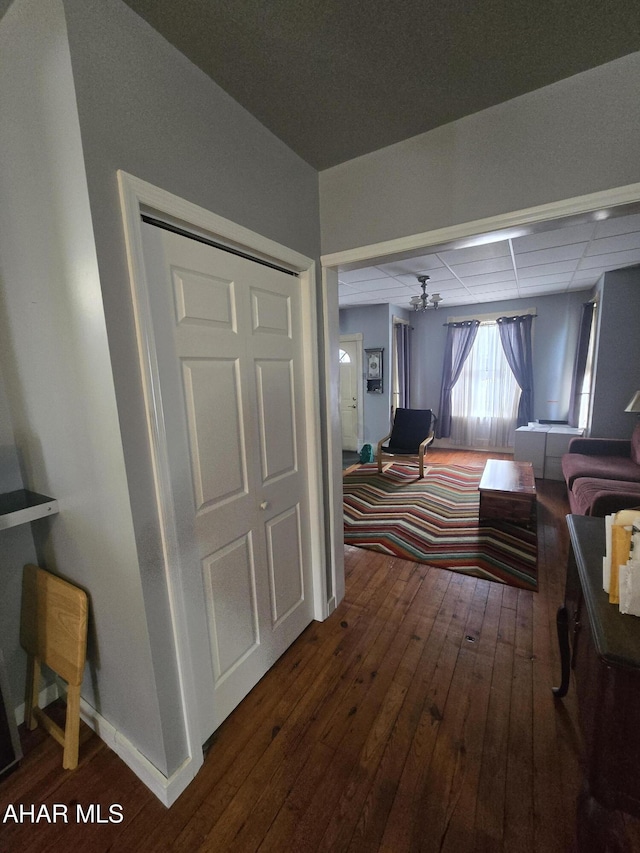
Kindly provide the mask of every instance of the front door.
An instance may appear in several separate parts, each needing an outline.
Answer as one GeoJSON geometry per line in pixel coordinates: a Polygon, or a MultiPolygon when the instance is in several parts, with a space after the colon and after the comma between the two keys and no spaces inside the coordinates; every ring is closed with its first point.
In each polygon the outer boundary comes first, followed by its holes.
{"type": "Polygon", "coordinates": [[[342,450],[359,451],[361,411],[361,352],[362,344],[361,339],[349,336],[341,336],[339,352],[340,392],[340,409],[342,433],[342,450]]]}
{"type": "Polygon", "coordinates": [[[305,416],[302,359],[300,282],[297,277],[149,224],[142,225],[143,244],[162,397],[180,559],[183,568],[201,588],[200,606],[193,617],[198,629],[192,654],[203,740],[213,732],[313,618],[307,479],[304,448],[305,416]]]}

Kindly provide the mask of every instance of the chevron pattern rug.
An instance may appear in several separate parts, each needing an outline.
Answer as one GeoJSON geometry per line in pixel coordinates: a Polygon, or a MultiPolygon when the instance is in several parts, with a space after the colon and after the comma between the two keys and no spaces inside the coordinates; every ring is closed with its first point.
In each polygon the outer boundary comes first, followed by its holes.
{"type": "Polygon", "coordinates": [[[395,464],[380,475],[374,463],[349,469],[343,478],[344,502],[345,540],[347,544],[379,551],[413,561],[464,573],[533,591],[537,590],[537,536],[535,531],[504,522],[490,526],[480,526],[478,518],[479,504],[478,488],[483,468],[439,464],[429,466],[422,481],[417,476],[417,468],[395,464]]]}

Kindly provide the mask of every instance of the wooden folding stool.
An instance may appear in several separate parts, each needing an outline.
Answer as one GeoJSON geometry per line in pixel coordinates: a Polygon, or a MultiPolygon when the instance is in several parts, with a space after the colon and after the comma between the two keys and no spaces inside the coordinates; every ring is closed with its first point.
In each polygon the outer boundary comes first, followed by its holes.
{"type": "Polygon", "coordinates": [[[25,723],[29,729],[35,729],[38,723],[63,747],[63,769],[74,769],[78,763],[80,708],[80,691],[86,657],[88,611],[88,600],[85,592],[72,584],[34,565],[25,565],[23,577],[20,641],[28,656],[28,666],[25,708],[25,723]],[[65,729],[60,728],[38,705],[41,670],[41,664],[45,664],[68,683],[65,729]]]}

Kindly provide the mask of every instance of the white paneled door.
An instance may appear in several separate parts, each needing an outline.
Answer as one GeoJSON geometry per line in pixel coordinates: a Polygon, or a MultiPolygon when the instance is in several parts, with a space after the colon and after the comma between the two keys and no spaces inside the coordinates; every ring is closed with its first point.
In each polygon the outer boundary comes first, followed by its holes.
{"type": "Polygon", "coordinates": [[[300,281],[297,277],[145,223],[142,232],[166,433],[180,560],[202,595],[190,605],[194,624],[199,627],[192,651],[203,740],[213,732],[313,618],[313,607],[305,450],[305,418],[302,353],[300,281]]]}
{"type": "Polygon", "coordinates": [[[340,407],[342,434],[342,450],[356,451],[360,449],[361,434],[362,404],[361,394],[362,380],[362,341],[361,336],[341,336],[339,352],[340,394],[340,407]]]}

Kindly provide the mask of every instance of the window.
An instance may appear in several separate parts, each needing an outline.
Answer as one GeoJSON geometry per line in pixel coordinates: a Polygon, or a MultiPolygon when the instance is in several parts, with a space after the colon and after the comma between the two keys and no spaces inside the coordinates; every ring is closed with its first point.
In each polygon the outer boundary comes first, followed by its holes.
{"type": "Polygon", "coordinates": [[[399,408],[410,408],[410,325],[405,321],[393,316],[392,377],[391,405],[393,412],[399,408]]]}
{"type": "Polygon", "coordinates": [[[589,332],[589,339],[586,360],[584,368],[584,375],[582,381],[581,386],[578,390],[579,408],[578,421],[578,426],[585,429],[589,426],[589,412],[591,399],[594,361],[595,341],[595,307],[589,332]]]}
{"type": "Polygon", "coordinates": [[[351,362],[351,359],[349,355],[345,350],[340,348],[339,351],[339,363],[343,364],[347,364],[351,362]]]}
{"type": "Polygon", "coordinates": [[[508,447],[513,445],[520,389],[505,357],[497,324],[491,321],[481,323],[476,339],[452,393],[452,428],[451,437],[454,444],[470,447],[508,447]]]}

